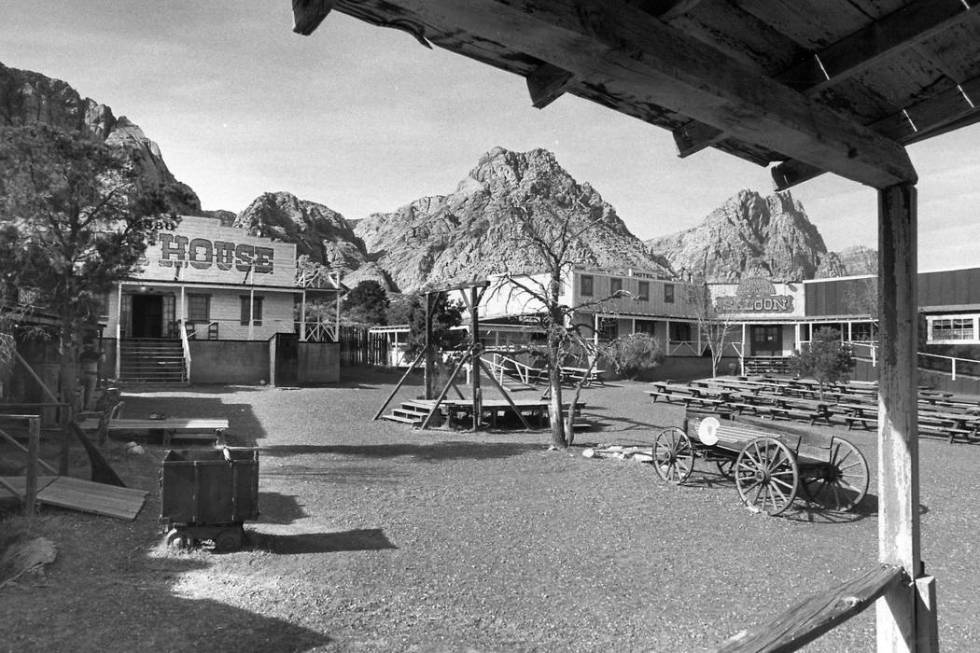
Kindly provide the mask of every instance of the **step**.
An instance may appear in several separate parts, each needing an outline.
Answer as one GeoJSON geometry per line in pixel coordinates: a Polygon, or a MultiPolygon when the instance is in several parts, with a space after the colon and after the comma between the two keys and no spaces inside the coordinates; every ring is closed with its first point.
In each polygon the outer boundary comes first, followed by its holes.
{"type": "Polygon", "coordinates": [[[420,412],[416,410],[408,410],[397,408],[392,410],[392,414],[402,417],[424,419],[428,414],[428,412],[420,412]]]}
{"type": "Polygon", "coordinates": [[[415,419],[402,417],[392,414],[387,414],[382,416],[382,420],[383,419],[396,422],[409,424],[415,426],[420,425],[422,421],[421,419],[415,419]]]}

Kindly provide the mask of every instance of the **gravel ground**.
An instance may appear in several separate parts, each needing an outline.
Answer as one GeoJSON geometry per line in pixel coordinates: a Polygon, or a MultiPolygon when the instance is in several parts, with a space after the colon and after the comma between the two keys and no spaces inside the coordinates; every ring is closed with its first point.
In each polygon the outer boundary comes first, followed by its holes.
{"type": "MultiPolygon", "coordinates": [[[[801,501],[779,518],[751,514],[740,505],[734,486],[715,475],[695,473],[687,487],[663,486],[647,463],[582,457],[582,448],[599,443],[650,443],[657,427],[679,422],[678,408],[651,403],[642,384],[623,382],[584,391],[587,411],[602,427],[580,435],[569,452],[546,451],[547,433],[488,433],[418,432],[400,424],[370,420],[398,377],[393,373],[347,371],[341,386],[299,389],[211,387],[125,393],[126,415],[227,416],[234,435],[261,446],[260,520],[248,523],[249,545],[238,553],[172,552],[160,545],[158,481],[162,448],[151,445],[143,457],[124,456],[122,442],[111,445],[110,459],[128,483],[152,491],[146,506],[134,522],[48,509],[30,530],[55,540],[60,555],[44,577],[24,577],[0,590],[0,651],[601,651],[703,651],[773,615],[789,604],[874,566],[877,536],[874,434],[857,431],[846,436],[866,453],[872,468],[872,493],[853,515],[841,518],[807,510],[801,501]]],[[[980,651],[980,627],[975,616],[977,580],[975,525],[980,447],[925,438],[921,443],[923,557],[938,583],[941,646],[947,651],[980,651]]],[[[807,651],[873,651],[874,612],[867,612],[808,646],[807,651]]],[[[811,427],[821,437],[844,428],[811,427]]],[[[419,391],[417,384],[401,391],[406,399],[419,391]]],[[[18,519],[0,525],[26,529],[18,519]]]]}

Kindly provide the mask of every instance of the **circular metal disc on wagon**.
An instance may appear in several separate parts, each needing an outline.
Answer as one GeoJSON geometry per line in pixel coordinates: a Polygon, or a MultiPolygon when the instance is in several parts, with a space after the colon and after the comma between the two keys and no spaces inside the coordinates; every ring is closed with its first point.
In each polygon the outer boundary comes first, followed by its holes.
{"type": "Polygon", "coordinates": [[[719,419],[709,416],[702,419],[698,427],[697,432],[698,438],[704,445],[711,446],[718,442],[717,431],[720,425],[719,419]]]}

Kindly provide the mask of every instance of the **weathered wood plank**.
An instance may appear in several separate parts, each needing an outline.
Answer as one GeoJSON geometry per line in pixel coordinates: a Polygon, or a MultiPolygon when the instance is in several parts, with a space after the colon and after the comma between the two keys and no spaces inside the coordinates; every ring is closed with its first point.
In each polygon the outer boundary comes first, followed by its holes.
{"type": "Polygon", "coordinates": [[[68,477],[58,477],[38,493],[38,501],[48,505],[125,519],[134,519],[142,508],[146,498],[146,492],[131,489],[105,485],[68,477]]]}
{"type": "MultiPolygon", "coordinates": [[[[917,0],[827,47],[775,75],[774,79],[794,89],[813,97],[828,87],[838,84],[863,72],[897,52],[912,46],[949,27],[970,19],[980,13],[977,1],[972,0],[973,7],[968,9],[958,0],[917,0]]],[[[675,130],[674,135],[681,158],[689,156],[726,138],[728,134],[705,125],[697,123],[684,126],[683,130],[675,130]]],[[[901,121],[890,120],[882,126],[889,127],[896,121],[898,128],[886,129],[874,125],[875,130],[895,140],[899,140],[894,132],[904,135],[911,130],[903,117],[901,121]]],[[[808,176],[798,178],[792,183],[784,182],[785,188],[822,174],[822,170],[811,171],[808,176]]],[[[926,128],[932,125],[923,116],[922,127],[926,128]]]]}
{"type": "Polygon", "coordinates": [[[897,565],[882,565],[866,572],[860,576],[802,601],[766,623],[750,631],[743,631],[733,636],[717,649],[717,653],[771,653],[795,651],[847,620],[863,611],[891,588],[899,585],[904,577],[901,567],[897,565]]]}

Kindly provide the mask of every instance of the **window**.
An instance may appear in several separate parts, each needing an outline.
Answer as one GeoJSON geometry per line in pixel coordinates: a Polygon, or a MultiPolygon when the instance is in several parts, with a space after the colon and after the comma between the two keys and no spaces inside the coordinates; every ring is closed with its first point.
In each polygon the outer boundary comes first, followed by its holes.
{"type": "Polygon", "coordinates": [[[594,292],[594,277],[590,275],[582,275],[580,278],[580,294],[583,296],[593,296],[594,292]]]}
{"type": "Polygon", "coordinates": [[[614,340],[619,337],[619,328],[618,319],[614,318],[599,318],[598,330],[599,340],[606,342],[614,340]]]}
{"type": "Polygon", "coordinates": [[[690,323],[680,322],[670,322],[670,341],[692,341],[692,331],[690,323]]]}
{"type": "Polygon", "coordinates": [[[957,317],[928,318],[929,324],[929,342],[953,342],[976,341],[975,316],[955,316],[957,317]]]}
{"type": "Polygon", "coordinates": [[[615,295],[623,290],[623,280],[619,278],[610,278],[610,294],[615,295]]]}
{"type": "MultiPolygon", "coordinates": [[[[255,326],[262,326],[262,297],[256,296],[252,300],[251,311],[252,324],[255,326]]],[[[241,306],[241,317],[240,321],[241,325],[249,325],[249,296],[240,296],[241,306]]]]}
{"type": "Polygon", "coordinates": [[[202,294],[188,294],[187,320],[191,322],[210,322],[210,295],[202,294]]]}
{"type": "Polygon", "coordinates": [[[674,303],[674,284],[664,284],[664,303],[674,303]]]}
{"type": "Polygon", "coordinates": [[[648,281],[638,281],[638,301],[649,301],[649,295],[650,285],[648,281]]]}

